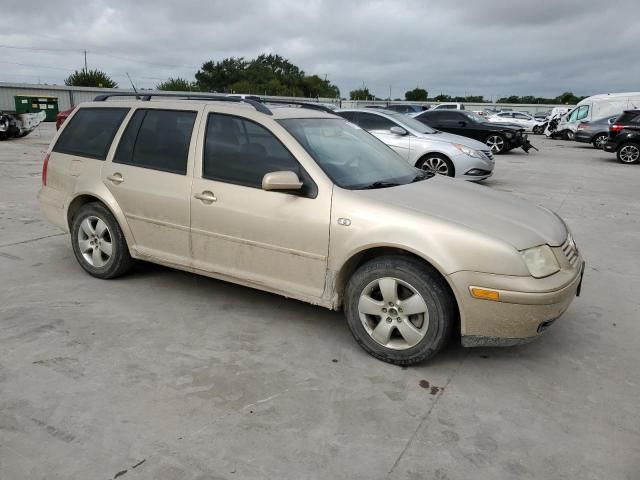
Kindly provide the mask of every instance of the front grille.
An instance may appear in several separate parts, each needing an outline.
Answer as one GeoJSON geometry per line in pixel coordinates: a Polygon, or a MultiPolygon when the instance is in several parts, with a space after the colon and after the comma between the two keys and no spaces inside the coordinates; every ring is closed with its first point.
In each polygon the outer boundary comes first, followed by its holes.
{"type": "Polygon", "coordinates": [[[579,257],[579,253],[576,245],[573,239],[571,234],[568,234],[567,239],[561,248],[568,261],[571,266],[575,266],[578,261],[579,257]]]}
{"type": "Polygon", "coordinates": [[[481,151],[488,159],[493,161],[494,160],[493,153],[490,151],[492,150],[481,150],[481,151]]]}

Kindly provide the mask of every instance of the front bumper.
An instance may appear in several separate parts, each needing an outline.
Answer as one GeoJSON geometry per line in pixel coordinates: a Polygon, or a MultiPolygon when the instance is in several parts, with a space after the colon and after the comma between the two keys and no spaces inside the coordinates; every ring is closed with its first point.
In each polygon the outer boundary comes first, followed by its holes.
{"type": "Polygon", "coordinates": [[[584,262],[580,257],[573,268],[569,264],[561,265],[561,271],[544,279],[535,279],[531,277],[516,277],[466,271],[457,272],[448,276],[456,291],[460,306],[462,343],[466,346],[489,346],[500,345],[505,346],[525,343],[538,337],[557,319],[565,312],[580,290],[584,271],[584,262]],[[500,293],[500,300],[496,301],[474,298],[470,292],[470,287],[478,287],[496,290],[500,293]]]}

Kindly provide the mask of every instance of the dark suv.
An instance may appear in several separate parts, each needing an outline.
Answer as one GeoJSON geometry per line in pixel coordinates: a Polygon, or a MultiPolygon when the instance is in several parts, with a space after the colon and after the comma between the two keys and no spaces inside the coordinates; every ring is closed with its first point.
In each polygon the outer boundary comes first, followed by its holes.
{"type": "Polygon", "coordinates": [[[615,152],[619,161],[626,164],[637,163],[640,159],[640,110],[626,110],[609,128],[609,137],[604,146],[604,150],[608,152],[615,152]]]}
{"type": "Polygon", "coordinates": [[[471,112],[456,110],[430,110],[413,117],[426,125],[438,130],[468,137],[478,140],[488,145],[494,154],[503,153],[518,147],[522,147],[527,151],[530,145],[522,127],[488,122],[481,116],[471,112]]]}

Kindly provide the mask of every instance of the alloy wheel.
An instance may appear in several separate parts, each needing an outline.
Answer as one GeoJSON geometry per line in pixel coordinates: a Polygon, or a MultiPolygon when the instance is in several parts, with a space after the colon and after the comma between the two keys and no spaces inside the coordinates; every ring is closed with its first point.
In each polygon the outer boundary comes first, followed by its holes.
{"type": "Polygon", "coordinates": [[[103,220],[95,216],[87,216],[81,223],[77,235],[77,239],[79,250],[86,262],[94,268],[100,268],[107,264],[113,253],[113,246],[111,234],[107,225],[103,220]]]}
{"type": "Polygon", "coordinates": [[[373,281],[364,288],[359,298],[358,311],[360,319],[365,330],[373,340],[384,347],[396,350],[405,350],[415,346],[423,339],[427,332],[429,324],[429,315],[426,303],[421,294],[412,286],[406,282],[396,278],[384,277],[373,281]]]}
{"type": "Polygon", "coordinates": [[[424,160],[421,165],[421,169],[437,174],[448,176],[449,172],[449,167],[446,161],[439,157],[431,157],[424,160]]]}
{"type": "Polygon", "coordinates": [[[619,152],[619,158],[622,162],[627,163],[633,163],[637,162],[640,157],[640,148],[635,145],[624,145],[619,152]]]}
{"type": "Polygon", "coordinates": [[[492,152],[497,154],[503,151],[505,147],[505,141],[503,137],[499,135],[493,135],[488,137],[486,141],[487,146],[489,146],[492,152]]]}
{"type": "Polygon", "coordinates": [[[594,140],[594,146],[598,149],[602,149],[608,138],[608,136],[606,135],[598,135],[594,140]]]}

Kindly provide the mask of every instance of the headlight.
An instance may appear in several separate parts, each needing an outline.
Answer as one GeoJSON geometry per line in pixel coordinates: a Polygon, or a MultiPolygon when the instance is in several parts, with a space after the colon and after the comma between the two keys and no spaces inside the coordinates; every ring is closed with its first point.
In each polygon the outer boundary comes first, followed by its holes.
{"type": "Polygon", "coordinates": [[[455,149],[456,148],[463,153],[471,157],[476,158],[482,159],[483,158],[482,154],[478,151],[466,146],[459,144],[454,144],[455,149]]]}
{"type": "Polygon", "coordinates": [[[547,244],[522,251],[521,254],[524,261],[531,274],[534,278],[543,278],[558,272],[560,269],[559,265],[551,249],[547,244]]]}

